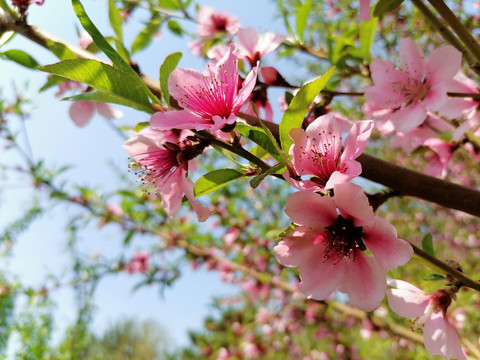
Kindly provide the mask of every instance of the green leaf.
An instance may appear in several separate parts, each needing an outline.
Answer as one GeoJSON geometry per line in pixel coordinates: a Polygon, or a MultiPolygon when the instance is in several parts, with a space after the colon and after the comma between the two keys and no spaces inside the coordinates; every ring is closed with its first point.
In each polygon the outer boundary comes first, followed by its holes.
{"type": "Polygon", "coordinates": [[[67,60],[54,64],[40,67],[39,70],[65,77],[69,79],[79,81],[105,93],[109,93],[114,94],[132,103],[140,104],[144,111],[151,110],[150,103],[147,96],[143,82],[137,77],[130,74],[130,73],[98,61],[92,60],[79,59],[77,60],[67,60]]]}
{"type": "Polygon", "coordinates": [[[158,2],[158,6],[164,9],[175,10],[180,9],[182,8],[181,3],[177,0],[159,0],[158,2]]]}
{"type": "Polygon", "coordinates": [[[263,129],[256,127],[251,126],[243,123],[237,122],[235,129],[237,131],[242,135],[248,138],[260,146],[279,162],[283,162],[283,158],[278,152],[275,146],[270,139],[263,129]]]}
{"type": "Polygon", "coordinates": [[[174,34],[182,36],[181,35],[183,34],[183,30],[182,28],[177,21],[173,20],[170,20],[167,24],[168,27],[174,34]]]}
{"type": "Polygon", "coordinates": [[[182,56],[182,52],[177,52],[168,55],[165,59],[160,68],[160,83],[162,95],[167,106],[170,108],[170,97],[168,87],[168,80],[171,73],[177,66],[182,56]]]}
{"type": "Polygon", "coordinates": [[[0,47],[4,45],[14,38],[16,33],[13,31],[4,31],[6,32],[0,33],[0,47]]]}
{"type": "Polygon", "coordinates": [[[96,90],[64,98],[61,100],[76,101],[88,101],[109,103],[113,103],[126,106],[142,111],[149,113],[153,113],[154,112],[152,108],[136,102],[124,97],[114,94],[97,90],[96,90]]]}
{"type": "Polygon", "coordinates": [[[135,125],[134,130],[135,132],[139,132],[149,126],[150,124],[147,120],[146,122],[142,122],[138,123],[135,125]]]}
{"type": "Polygon", "coordinates": [[[307,20],[310,10],[312,4],[312,0],[306,0],[306,1],[301,7],[298,11],[296,19],[296,27],[299,38],[299,39],[303,41],[303,35],[307,20]]]}
{"type": "Polygon", "coordinates": [[[52,87],[60,84],[66,81],[68,81],[69,80],[65,78],[60,76],[54,75],[50,75],[52,76],[48,76],[46,83],[39,89],[39,93],[40,93],[52,87]]]}
{"type": "Polygon", "coordinates": [[[284,22],[284,24],[286,28],[290,34],[293,34],[293,31],[288,21],[287,14],[287,13],[283,5],[283,1],[282,0],[278,0],[278,6],[283,18],[284,22]]]}
{"type": "Polygon", "coordinates": [[[376,4],[373,11],[373,15],[376,17],[380,17],[386,13],[394,10],[403,3],[404,0],[379,0],[376,4]]]}
{"type": "Polygon", "coordinates": [[[258,145],[250,149],[250,153],[260,159],[263,159],[269,156],[268,152],[262,147],[258,145]]]}
{"type": "Polygon", "coordinates": [[[110,24],[115,33],[116,37],[119,42],[123,42],[123,33],[122,24],[123,22],[119,9],[116,7],[115,0],[109,0],[109,9],[108,9],[110,24]]]}
{"type": "Polygon", "coordinates": [[[378,18],[374,17],[367,21],[362,21],[360,28],[360,54],[361,58],[369,62],[370,58],[370,49],[373,42],[378,21],[378,18]]]}
{"type": "Polygon", "coordinates": [[[434,256],[433,238],[431,234],[430,233],[426,235],[425,235],[422,240],[422,248],[424,251],[432,256],[434,256]]]}
{"type": "Polygon", "coordinates": [[[31,69],[35,69],[40,65],[32,56],[25,52],[21,50],[12,49],[6,51],[2,53],[0,53],[2,56],[23,66],[31,69]]]}
{"type": "Polygon", "coordinates": [[[143,28],[133,41],[131,49],[132,54],[142,50],[149,45],[153,37],[158,30],[162,22],[157,18],[152,18],[148,24],[143,28]]]}
{"type": "Polygon", "coordinates": [[[135,231],[134,230],[130,230],[125,237],[123,243],[124,245],[128,245],[132,239],[135,234],[135,231]]]}
{"type": "Polygon", "coordinates": [[[282,163],[280,163],[270,168],[266,171],[254,177],[250,182],[250,186],[255,189],[266,177],[267,176],[271,174],[276,174],[280,172],[282,173],[286,170],[286,166],[282,163]]]}
{"type": "Polygon", "coordinates": [[[246,166],[238,162],[235,158],[234,154],[231,152],[225,149],[224,148],[214,144],[211,144],[212,147],[217,151],[224,156],[229,159],[236,164],[241,167],[246,167],[246,166]]]}
{"type": "Polygon", "coordinates": [[[50,51],[54,54],[61,60],[63,60],[76,59],[77,57],[76,53],[69,48],[65,44],[51,40],[52,39],[47,39],[47,46],[50,51]]]}
{"type": "Polygon", "coordinates": [[[290,147],[293,142],[290,138],[289,135],[290,130],[294,128],[300,128],[304,120],[304,118],[310,105],[323,88],[333,73],[335,67],[333,67],[321,77],[306,84],[300,89],[291,101],[281,120],[279,128],[280,138],[283,151],[288,154],[290,147]]]}
{"type": "Polygon", "coordinates": [[[222,169],[213,171],[204,175],[196,181],[195,186],[195,196],[198,197],[207,194],[223,187],[237,179],[244,177],[244,173],[240,171],[233,169],[222,169]]]}
{"type": "Polygon", "coordinates": [[[426,276],[422,279],[425,281],[435,281],[444,280],[446,279],[445,276],[438,274],[431,274],[426,276]]]}
{"type": "Polygon", "coordinates": [[[84,8],[79,0],[72,0],[72,4],[75,12],[81,24],[88,33],[89,33],[93,40],[99,47],[110,59],[115,66],[127,72],[131,72],[135,73],[134,71],[108,42],[93,23],[86,13],[84,8]]]}

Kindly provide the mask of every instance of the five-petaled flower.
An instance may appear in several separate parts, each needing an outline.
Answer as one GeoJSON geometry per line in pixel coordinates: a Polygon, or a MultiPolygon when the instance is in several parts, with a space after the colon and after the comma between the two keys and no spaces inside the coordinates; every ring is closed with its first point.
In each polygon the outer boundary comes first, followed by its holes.
{"type": "Polygon", "coordinates": [[[206,145],[201,143],[195,143],[184,136],[180,137],[172,131],[161,132],[149,130],[144,130],[136,136],[125,142],[124,147],[134,161],[130,168],[136,171],[145,187],[153,187],[155,191],[162,199],[163,208],[171,218],[177,213],[181,206],[184,194],[188,199],[197,215],[199,221],[205,221],[211,214],[210,210],[196,201],[194,194],[194,184],[187,176],[188,168],[194,166],[193,159],[202,152],[206,145]]]}
{"type": "Polygon", "coordinates": [[[298,227],[274,248],[276,258],[283,266],[298,267],[301,279],[300,290],[308,297],[319,300],[325,299],[337,289],[349,295],[349,301],[354,305],[366,311],[371,311],[378,307],[385,294],[386,288],[386,271],[406,263],[413,254],[412,247],[404,240],[397,238],[396,230],[391,224],[375,215],[361,187],[352,183],[343,183],[334,186],[334,197],[322,196],[311,192],[301,191],[293,194],[287,199],[285,212],[298,227]],[[374,256],[367,255],[367,248],[374,256]]]}
{"type": "Polygon", "coordinates": [[[461,346],[457,333],[449,321],[447,315],[446,311],[450,304],[452,299],[450,294],[444,290],[438,290],[432,294],[428,294],[414,286],[404,281],[392,279],[387,280],[387,284],[394,288],[387,290],[387,295],[390,308],[399,315],[408,318],[416,318],[413,327],[414,329],[423,327],[423,333],[424,343],[427,351],[433,355],[439,355],[448,359],[453,358],[459,360],[466,359],[461,346]]]}
{"type": "Polygon", "coordinates": [[[325,189],[331,189],[336,184],[349,181],[361,173],[361,164],[355,160],[364,150],[373,128],[373,121],[359,121],[353,124],[350,129],[342,151],[342,127],[339,120],[332,114],[327,114],[316,119],[304,130],[299,128],[290,130],[290,137],[294,141],[289,151],[292,158],[293,171],[297,174],[291,174],[287,171],[284,176],[291,185],[300,190],[319,191],[325,189]],[[309,180],[301,180],[302,175],[312,175],[309,180]]]}
{"type": "Polygon", "coordinates": [[[438,111],[448,100],[446,86],[460,68],[462,54],[453,47],[448,45],[434,50],[429,59],[425,61],[421,48],[409,38],[402,38],[400,45],[401,70],[395,69],[393,65],[387,61],[376,59],[370,65],[371,74],[374,84],[365,90],[365,100],[379,108],[395,110],[389,116],[397,131],[406,133],[423,123],[427,116],[427,111],[438,111]]]}
{"type": "Polygon", "coordinates": [[[238,60],[235,45],[232,44],[222,60],[217,63],[213,71],[209,66],[207,75],[194,70],[178,68],[173,71],[168,82],[169,92],[184,110],[160,112],[153,114],[150,122],[152,127],[159,130],[182,129],[188,129],[217,131],[230,124],[234,124],[237,119],[236,115],[251,93],[255,85],[257,74],[257,67],[253,68],[244,81],[240,89],[238,87],[240,79],[238,72],[238,60]]]}

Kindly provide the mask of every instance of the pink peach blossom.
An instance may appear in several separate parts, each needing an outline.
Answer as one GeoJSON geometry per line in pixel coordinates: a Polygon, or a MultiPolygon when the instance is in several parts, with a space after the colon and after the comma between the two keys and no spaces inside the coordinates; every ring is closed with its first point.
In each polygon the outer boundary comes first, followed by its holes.
{"type": "Polygon", "coordinates": [[[97,102],[81,101],[75,101],[70,107],[69,114],[74,123],[79,127],[83,127],[89,124],[96,111],[105,118],[110,119],[116,119],[120,118],[124,115],[121,111],[106,103],[97,102]]]}
{"type": "Polygon", "coordinates": [[[131,262],[124,267],[124,268],[128,273],[132,274],[138,272],[144,274],[146,274],[150,269],[150,254],[144,251],[137,251],[133,256],[131,262]]]}
{"type": "Polygon", "coordinates": [[[315,193],[302,191],[293,194],[287,199],[285,212],[298,227],[274,248],[276,258],[283,266],[298,267],[301,280],[300,289],[307,297],[319,300],[327,299],[336,289],[348,294],[350,303],[366,311],[371,311],[378,307],[385,294],[386,288],[386,272],[409,261],[413,253],[412,247],[405,241],[398,238],[394,227],[386,221],[375,215],[361,187],[350,182],[334,185],[334,197],[321,196],[315,193]],[[374,256],[366,255],[367,248],[374,256]]]}
{"type": "Polygon", "coordinates": [[[201,7],[198,11],[198,34],[201,38],[206,39],[215,38],[218,34],[226,32],[233,35],[240,29],[240,23],[238,19],[230,16],[226,13],[221,13],[212,7],[207,6],[201,7]]]}
{"type": "Polygon", "coordinates": [[[372,78],[374,85],[367,88],[365,92],[365,98],[368,103],[372,103],[379,108],[395,110],[388,116],[396,130],[405,133],[410,131],[424,121],[427,115],[427,111],[438,111],[448,100],[446,88],[447,83],[453,78],[460,68],[461,62],[461,53],[451,46],[443,46],[434,50],[429,59],[425,60],[420,46],[408,38],[402,38],[400,45],[401,70],[396,69],[390,62],[378,59],[373,61],[370,66],[372,78]]]}
{"type": "Polygon", "coordinates": [[[268,31],[264,33],[257,33],[255,29],[251,27],[240,29],[237,34],[238,42],[238,47],[240,56],[245,57],[253,67],[265,55],[273,51],[286,39],[286,35],[278,35],[268,31]]]}
{"type": "Polygon", "coordinates": [[[438,290],[432,294],[428,294],[408,283],[400,280],[390,279],[386,282],[394,289],[387,290],[387,295],[390,308],[399,315],[408,318],[416,318],[413,327],[418,328],[423,326],[423,335],[425,347],[430,354],[442,356],[447,359],[453,358],[459,360],[466,359],[464,354],[457,334],[449,321],[446,311],[451,302],[451,296],[444,290],[438,290]]]}
{"type": "Polygon", "coordinates": [[[343,148],[340,121],[332,114],[328,114],[319,117],[308,126],[306,130],[298,128],[290,130],[290,136],[293,141],[289,153],[292,158],[293,169],[297,173],[292,176],[287,171],[284,175],[285,179],[297,189],[302,190],[319,191],[325,189],[330,189],[337,184],[348,181],[361,174],[361,164],[355,160],[363,151],[367,143],[373,128],[373,121],[358,121],[351,126],[343,148]],[[300,178],[305,175],[312,175],[308,181],[300,178]]]}
{"type": "Polygon", "coordinates": [[[447,142],[437,138],[432,138],[424,141],[424,146],[428,147],[429,151],[425,154],[425,158],[427,162],[427,164],[424,170],[425,174],[436,177],[444,178],[446,177],[449,163],[453,156],[453,151],[457,148],[457,144],[453,142],[447,142]]]}
{"type": "Polygon", "coordinates": [[[180,137],[171,131],[160,132],[149,130],[144,130],[134,137],[130,139],[123,145],[124,149],[128,152],[135,162],[133,167],[141,177],[143,183],[145,187],[153,186],[161,198],[163,206],[169,217],[173,217],[180,208],[184,194],[196,213],[199,221],[205,221],[211,214],[210,210],[196,201],[194,195],[194,183],[187,177],[188,167],[194,165],[191,155],[189,154],[203,151],[204,146],[191,144],[190,140],[178,138],[180,137]]]}
{"type": "Polygon", "coordinates": [[[216,65],[214,71],[209,67],[206,75],[194,70],[179,68],[175,69],[170,76],[168,84],[170,93],[184,110],[176,111],[158,112],[152,115],[151,120],[152,127],[159,130],[182,129],[188,129],[218,131],[226,125],[235,123],[237,114],[242,106],[247,100],[255,85],[257,74],[257,68],[253,68],[244,81],[239,91],[238,88],[239,79],[238,70],[238,60],[235,46],[232,44],[222,60],[216,65]]]}

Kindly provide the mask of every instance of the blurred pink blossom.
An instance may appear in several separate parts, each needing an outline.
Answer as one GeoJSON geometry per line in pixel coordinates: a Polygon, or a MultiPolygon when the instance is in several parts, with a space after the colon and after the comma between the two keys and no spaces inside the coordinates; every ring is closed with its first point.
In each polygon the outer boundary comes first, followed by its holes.
{"type": "Polygon", "coordinates": [[[251,27],[240,29],[237,34],[238,42],[239,56],[244,57],[248,60],[251,66],[256,66],[257,62],[265,55],[273,51],[286,39],[286,35],[279,35],[269,31],[262,33],[257,33],[255,29],[251,27]]]}
{"type": "Polygon", "coordinates": [[[387,290],[387,295],[390,308],[399,315],[408,318],[417,318],[414,322],[413,328],[419,328],[423,326],[423,335],[425,347],[430,354],[442,356],[447,359],[453,358],[459,360],[467,359],[464,354],[457,334],[448,319],[446,311],[451,303],[451,296],[444,290],[438,290],[432,294],[428,294],[405,281],[389,279],[387,284],[394,288],[387,290]]]}
{"type": "Polygon", "coordinates": [[[222,33],[228,33],[232,35],[238,32],[241,26],[239,21],[237,18],[229,16],[227,13],[221,13],[212,7],[207,6],[201,7],[198,11],[198,22],[199,24],[197,33],[201,38],[206,39],[214,38],[218,35],[222,33]]]}
{"type": "Polygon", "coordinates": [[[74,123],[79,127],[83,127],[89,124],[95,113],[98,112],[102,116],[107,119],[117,119],[122,117],[123,113],[119,110],[107,103],[84,101],[75,101],[70,107],[69,114],[74,123]]]}
{"type": "Polygon", "coordinates": [[[405,241],[398,238],[395,228],[389,223],[374,214],[367,198],[360,186],[350,183],[342,183],[334,186],[334,197],[322,196],[315,193],[302,191],[293,194],[287,199],[285,212],[298,227],[274,248],[276,258],[283,266],[298,267],[301,280],[300,289],[307,297],[323,301],[336,290],[348,294],[350,303],[366,311],[371,311],[378,307],[385,294],[386,288],[386,271],[407,263],[413,254],[412,247],[405,241]],[[374,256],[369,256],[366,252],[367,248],[374,256]]]}
{"type": "Polygon", "coordinates": [[[425,60],[420,46],[408,38],[402,38],[400,45],[401,70],[395,69],[392,63],[382,60],[376,59],[370,65],[371,74],[374,84],[365,90],[365,98],[368,103],[372,103],[380,109],[390,109],[394,111],[388,116],[396,130],[405,133],[410,131],[424,121],[427,115],[427,111],[437,111],[448,101],[446,85],[460,69],[461,61],[461,53],[449,45],[438,48],[433,51],[428,61],[425,60]]]}
{"type": "Polygon", "coordinates": [[[124,266],[124,268],[128,273],[132,274],[138,272],[144,274],[146,274],[150,269],[150,254],[144,251],[137,251],[133,256],[131,262],[128,264],[124,266]]]}

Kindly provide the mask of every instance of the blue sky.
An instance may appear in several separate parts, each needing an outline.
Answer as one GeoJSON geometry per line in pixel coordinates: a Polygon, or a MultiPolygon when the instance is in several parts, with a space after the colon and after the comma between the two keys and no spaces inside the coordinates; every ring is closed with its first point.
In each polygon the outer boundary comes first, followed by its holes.
{"type": "MultiPolygon", "coordinates": [[[[27,70],[7,61],[2,61],[0,68],[0,82],[3,96],[11,96],[11,84],[15,83],[17,88],[24,89],[24,84],[29,84],[25,93],[32,97],[34,109],[27,125],[27,129],[35,158],[46,158],[49,165],[73,164],[75,168],[69,172],[69,179],[78,184],[90,184],[105,189],[113,189],[111,169],[108,164],[111,159],[117,168],[126,168],[127,155],[121,147],[122,141],[112,133],[104,119],[97,117],[86,127],[81,129],[74,126],[68,115],[69,103],[61,102],[54,98],[54,89],[41,94],[35,93],[47,78],[45,74],[27,70]]],[[[132,288],[140,278],[123,274],[107,278],[101,282],[95,299],[97,308],[93,328],[100,332],[109,324],[122,317],[157,320],[166,328],[175,344],[182,345],[187,343],[186,329],[201,328],[202,320],[208,313],[212,297],[236,292],[233,286],[222,283],[216,274],[203,271],[193,272],[187,269],[173,287],[166,290],[162,299],[157,288],[143,288],[132,294],[132,288]]],[[[47,274],[53,273],[60,277],[69,266],[70,259],[65,253],[66,235],[64,231],[65,218],[65,207],[54,207],[50,213],[35,223],[29,231],[21,236],[14,248],[14,256],[10,264],[3,264],[21,279],[23,283],[35,286],[41,285],[47,274]]],[[[252,26],[259,30],[282,31],[282,24],[273,21],[273,2],[265,0],[197,1],[200,6],[209,5],[238,17],[244,27],[252,26]]],[[[75,24],[79,24],[68,0],[46,0],[43,6],[31,6],[30,22],[66,40],[77,43],[75,24]]],[[[162,37],[136,58],[144,72],[154,78],[158,78],[158,69],[165,56],[178,50],[185,53],[179,66],[203,69],[204,63],[186,51],[185,42],[164,31],[162,37]]],[[[106,255],[120,254],[120,235],[115,229],[107,227],[101,231],[91,230],[82,233],[81,249],[86,255],[98,251],[106,255]]],[[[17,187],[4,189],[0,196],[0,229],[20,215],[32,196],[32,190],[21,185],[17,187]]],[[[56,291],[54,298],[59,305],[56,315],[56,339],[60,338],[65,327],[75,319],[73,308],[74,301],[71,290],[65,289],[56,291]]],[[[107,0],[83,0],[84,5],[89,15],[104,34],[109,35],[107,8],[107,0]]],[[[15,48],[27,51],[43,64],[57,62],[55,58],[37,45],[18,37],[0,50],[15,48]]],[[[125,115],[118,123],[129,125],[148,120],[146,115],[129,109],[121,108],[125,115]]],[[[140,10],[134,14],[128,25],[129,32],[124,35],[129,44],[141,28],[136,24],[146,14],[140,10]]],[[[15,161],[10,155],[0,151],[1,160],[15,161]]],[[[132,246],[132,250],[148,246],[140,241],[132,246]]],[[[190,30],[195,31],[195,26],[189,25],[190,30]]]]}

